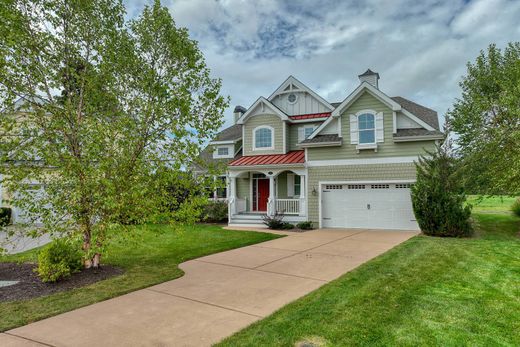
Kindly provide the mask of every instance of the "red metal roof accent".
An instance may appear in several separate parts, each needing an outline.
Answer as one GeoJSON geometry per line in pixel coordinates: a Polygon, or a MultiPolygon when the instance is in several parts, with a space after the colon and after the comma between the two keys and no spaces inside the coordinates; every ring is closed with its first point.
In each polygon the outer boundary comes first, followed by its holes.
{"type": "Polygon", "coordinates": [[[296,115],[290,116],[288,117],[292,120],[302,120],[306,119],[323,118],[329,117],[331,114],[331,112],[326,112],[328,113],[318,113],[310,114],[296,115]]]}
{"type": "Polygon", "coordinates": [[[228,164],[230,166],[248,166],[261,165],[284,164],[299,164],[305,162],[305,154],[303,150],[296,151],[292,151],[285,154],[264,155],[248,156],[244,156],[233,161],[228,164]]]}

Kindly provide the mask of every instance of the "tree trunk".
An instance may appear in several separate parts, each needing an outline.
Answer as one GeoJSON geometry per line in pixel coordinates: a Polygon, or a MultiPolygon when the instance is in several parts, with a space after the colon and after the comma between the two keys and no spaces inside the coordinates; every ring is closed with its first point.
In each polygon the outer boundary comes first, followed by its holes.
{"type": "Polygon", "coordinates": [[[100,265],[101,255],[100,253],[96,253],[93,258],[92,261],[92,267],[95,268],[99,268],[100,265]]]}

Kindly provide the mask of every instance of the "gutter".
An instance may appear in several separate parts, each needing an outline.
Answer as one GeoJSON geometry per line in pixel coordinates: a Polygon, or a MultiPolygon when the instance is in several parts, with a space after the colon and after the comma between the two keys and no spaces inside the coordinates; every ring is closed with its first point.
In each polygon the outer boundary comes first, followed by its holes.
{"type": "Polygon", "coordinates": [[[428,135],[426,136],[407,136],[397,137],[393,137],[393,141],[396,142],[406,142],[421,141],[436,140],[440,140],[444,138],[444,136],[442,135],[428,135]]]}

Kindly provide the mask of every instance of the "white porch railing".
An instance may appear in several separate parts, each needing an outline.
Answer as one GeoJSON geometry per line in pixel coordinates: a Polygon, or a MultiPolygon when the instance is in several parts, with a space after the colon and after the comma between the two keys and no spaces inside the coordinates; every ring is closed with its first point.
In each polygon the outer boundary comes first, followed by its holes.
{"type": "Polygon", "coordinates": [[[300,199],[276,199],[276,211],[280,213],[289,214],[293,214],[298,215],[300,212],[300,199]]]}

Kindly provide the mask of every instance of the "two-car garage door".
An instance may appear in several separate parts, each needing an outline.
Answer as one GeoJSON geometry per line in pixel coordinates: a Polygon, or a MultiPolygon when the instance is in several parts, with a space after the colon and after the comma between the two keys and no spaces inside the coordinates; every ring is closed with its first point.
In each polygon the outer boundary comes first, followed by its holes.
{"type": "Polygon", "coordinates": [[[419,230],[418,226],[414,216],[411,200],[409,183],[389,183],[355,184],[322,184],[321,189],[321,207],[322,227],[341,228],[362,228],[385,229],[419,230]]]}

